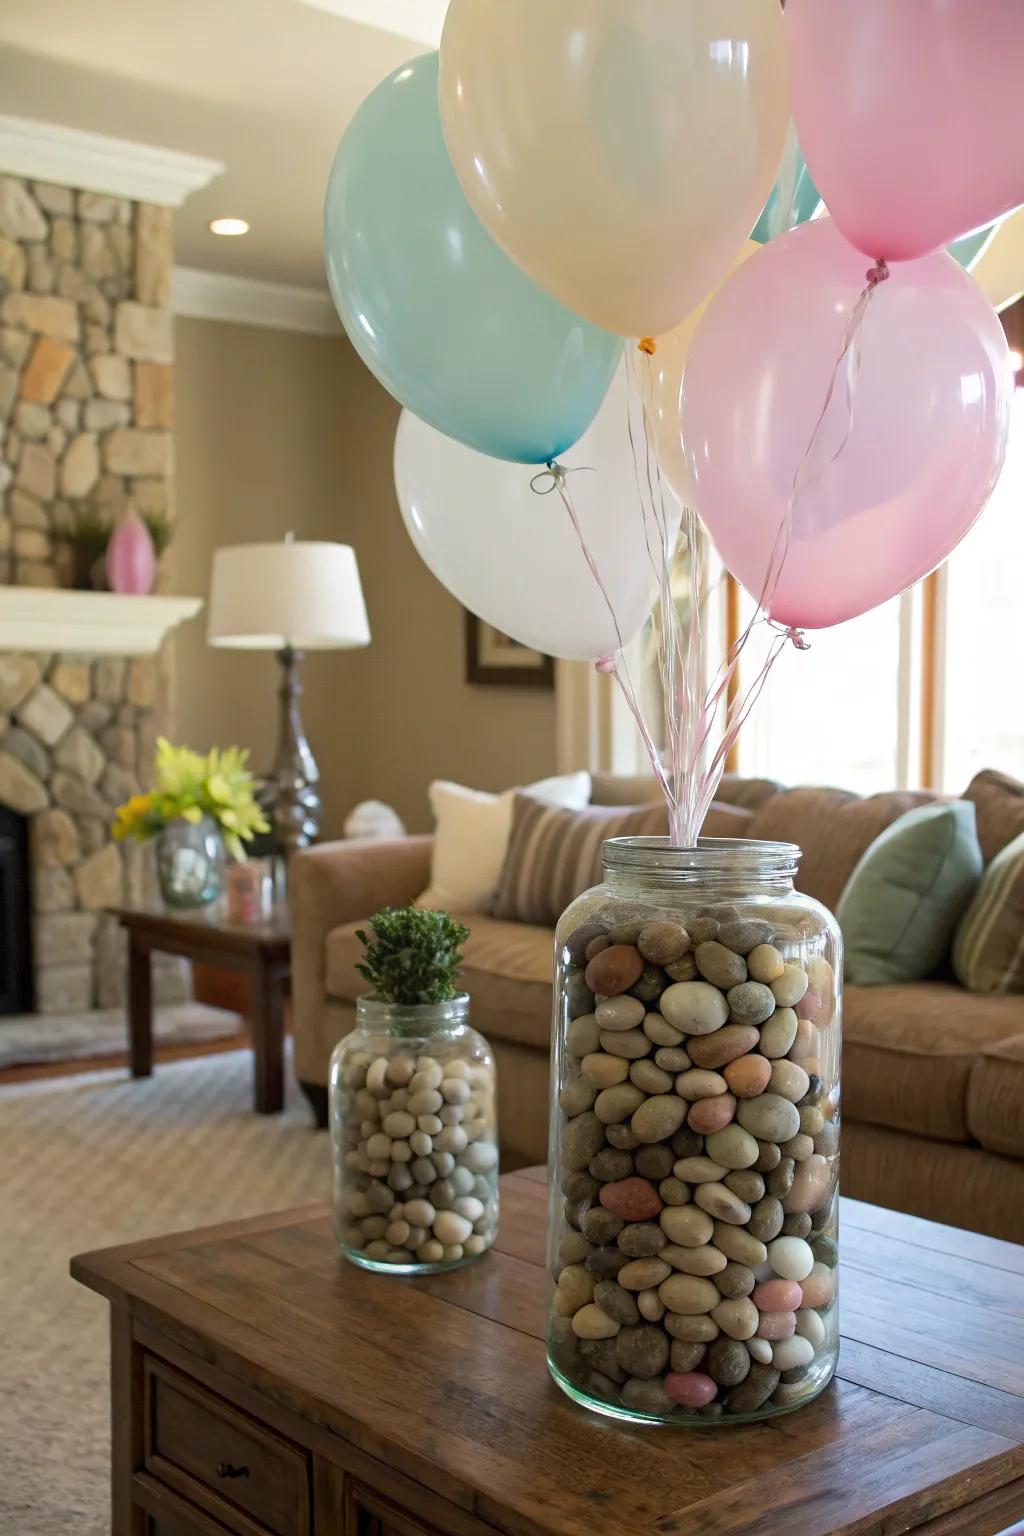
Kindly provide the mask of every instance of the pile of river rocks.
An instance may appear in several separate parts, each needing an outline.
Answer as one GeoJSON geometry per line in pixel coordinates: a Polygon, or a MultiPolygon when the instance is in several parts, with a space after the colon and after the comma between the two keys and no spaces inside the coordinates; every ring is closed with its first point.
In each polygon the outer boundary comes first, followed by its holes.
{"type": "Polygon", "coordinates": [[[447,1266],[478,1257],[492,1245],[497,1225],[499,1152],[496,1138],[494,1070],[491,1064],[452,1055],[411,1054],[398,1041],[393,1054],[356,1051],[345,1058],[333,1112],[342,1122],[334,1131],[342,1146],[335,1166],[340,1243],[355,1257],[386,1266],[447,1266]]]}
{"type": "Polygon", "coordinates": [[[777,940],[776,927],[726,906],[704,910],[683,924],[670,921],[587,922],[571,933],[563,948],[570,1019],[560,1055],[558,1166],[564,1216],[558,1240],[549,1331],[551,1363],[573,1389],[619,1412],[660,1416],[746,1416],[791,1407],[818,1392],[830,1376],[838,1343],[834,1303],[838,1095],[830,1081],[837,1056],[836,990],[832,966],[820,955],[792,958],[808,946],[777,940]]]}

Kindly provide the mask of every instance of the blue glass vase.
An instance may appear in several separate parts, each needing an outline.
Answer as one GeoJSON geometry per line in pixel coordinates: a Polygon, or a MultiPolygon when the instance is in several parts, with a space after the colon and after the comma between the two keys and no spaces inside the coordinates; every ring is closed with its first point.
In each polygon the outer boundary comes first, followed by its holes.
{"type": "Polygon", "coordinates": [[[175,908],[193,908],[207,905],[220,895],[224,880],[225,852],[222,836],[216,822],[205,815],[200,822],[194,824],[183,820],[174,821],[165,828],[157,840],[157,866],[160,891],[166,905],[175,908]]]}

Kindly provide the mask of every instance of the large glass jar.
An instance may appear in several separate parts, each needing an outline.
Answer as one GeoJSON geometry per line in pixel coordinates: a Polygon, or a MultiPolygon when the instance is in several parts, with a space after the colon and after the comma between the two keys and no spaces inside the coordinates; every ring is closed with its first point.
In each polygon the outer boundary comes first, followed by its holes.
{"type": "Polygon", "coordinates": [[[357,1000],[357,1027],[336,1046],[330,1065],[330,1113],[334,1160],[334,1221],[339,1248],[351,1261],[370,1269],[407,1274],[447,1270],[473,1261],[488,1250],[495,1237],[498,1214],[498,1147],[494,1061],[486,1040],[469,1026],[469,998],[465,994],[443,1004],[402,1007],[364,997],[357,1000]]]}
{"type": "Polygon", "coordinates": [[[556,1043],[552,1095],[548,1358],[553,1377],[570,1396],[597,1412],[632,1421],[693,1424],[750,1422],[801,1406],[822,1391],[834,1372],[838,1351],[836,1293],[842,944],[836,921],[819,903],[793,890],[800,850],[791,844],[704,839],[694,848],[672,848],[665,839],[613,839],[604,845],[604,883],[581,896],[565,913],[556,932],[556,1043]]]}

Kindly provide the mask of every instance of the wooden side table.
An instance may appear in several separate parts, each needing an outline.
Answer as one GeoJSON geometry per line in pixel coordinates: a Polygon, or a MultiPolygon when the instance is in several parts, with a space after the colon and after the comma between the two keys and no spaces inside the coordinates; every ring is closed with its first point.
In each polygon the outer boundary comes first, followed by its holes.
{"type": "Polygon", "coordinates": [[[704,1429],[636,1429],[588,1414],[564,1397],[547,1375],[544,1346],[546,1190],[543,1169],[503,1177],[500,1226],[493,1251],[466,1269],[416,1278],[371,1274],[339,1258],[328,1212],[319,1206],[153,1239],[75,1259],[71,1274],[111,1302],[113,1536],[627,1536],[1012,1536],[1024,1516],[1024,1248],[850,1201],[843,1201],[840,1300],[841,1350],[836,1380],[814,1403],[770,1423],[704,1429]]]}
{"type": "Polygon", "coordinates": [[[151,1075],[153,1070],[151,954],[156,951],[178,955],[219,968],[242,972],[251,980],[251,1027],[254,1056],[254,1108],[259,1114],[279,1113],[284,1103],[283,1059],[284,1003],[290,987],[290,929],[287,911],[279,908],[268,922],[256,924],[233,924],[215,907],[173,911],[154,906],[112,908],[128,938],[128,1004],[130,1065],[133,1078],[151,1075]]]}

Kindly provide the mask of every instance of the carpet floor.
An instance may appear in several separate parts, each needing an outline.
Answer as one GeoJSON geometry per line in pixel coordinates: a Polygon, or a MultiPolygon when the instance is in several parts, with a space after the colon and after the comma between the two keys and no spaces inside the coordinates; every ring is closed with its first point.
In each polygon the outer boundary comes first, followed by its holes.
{"type": "Polygon", "coordinates": [[[232,1052],[165,1065],[149,1079],[127,1081],[122,1072],[104,1072],[0,1088],[0,1337],[0,1531],[6,1536],[109,1536],[108,1307],[102,1299],[69,1280],[68,1260],[78,1252],[327,1198],[331,1179],[327,1134],[312,1131],[308,1108],[293,1084],[284,1114],[267,1118],[251,1112],[251,1054],[232,1052]]]}
{"type": "MultiPolygon", "coordinates": [[[[117,1055],[126,1051],[128,1036],[127,1018],[123,1008],[50,1015],[21,1015],[0,1019],[0,1068],[117,1055]]],[[[153,1019],[153,1037],[157,1044],[202,1043],[234,1035],[243,1023],[237,1013],[195,1002],[156,1007],[153,1019]]]]}

